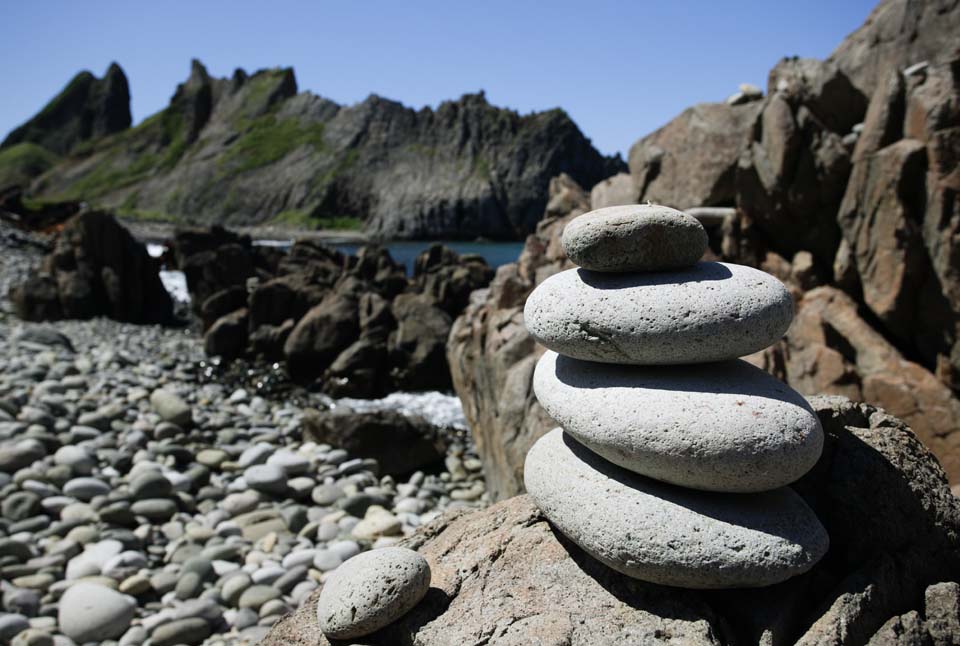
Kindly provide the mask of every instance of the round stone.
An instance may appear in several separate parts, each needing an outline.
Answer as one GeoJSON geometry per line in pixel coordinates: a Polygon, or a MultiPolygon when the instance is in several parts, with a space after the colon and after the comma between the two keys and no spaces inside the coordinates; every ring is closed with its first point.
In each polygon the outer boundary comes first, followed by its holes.
{"type": "Polygon", "coordinates": [[[274,464],[254,465],[245,470],[243,476],[247,484],[252,489],[264,493],[281,494],[286,491],[287,476],[285,471],[280,467],[274,464]]]}
{"type": "Polygon", "coordinates": [[[793,314],[793,302],[784,285],[771,275],[746,266],[713,262],[700,262],[692,268],[669,272],[622,274],[589,272],[581,269],[572,269],[549,277],[535,289],[526,302],[524,316],[528,330],[544,346],[566,356],[605,363],[655,365],[701,363],[737,358],[763,349],[780,339],[789,327],[793,314]]]}
{"type": "Polygon", "coordinates": [[[97,496],[107,495],[111,490],[110,486],[106,483],[96,478],[88,477],[79,477],[71,480],[66,483],[63,488],[63,493],[83,501],[88,501],[97,496]]]}
{"type": "Polygon", "coordinates": [[[367,635],[395,621],[413,608],[424,596],[429,588],[431,573],[427,561],[418,553],[407,548],[389,547],[367,552],[352,558],[330,574],[321,591],[317,606],[317,615],[321,631],[330,639],[348,639],[367,635]]]}
{"type": "Polygon", "coordinates": [[[150,643],[156,646],[174,646],[178,644],[201,644],[211,633],[210,624],[202,618],[192,617],[172,621],[158,626],[150,636],[150,643]]]}
{"type": "Polygon", "coordinates": [[[183,428],[187,428],[192,425],[193,421],[192,416],[192,411],[189,405],[185,402],[176,394],[169,390],[159,389],[151,393],[150,401],[152,406],[157,413],[163,420],[177,425],[183,428]]]}
{"type": "Polygon", "coordinates": [[[526,488],[550,522],[592,557],[628,576],[657,584],[700,589],[769,586],[808,571],[826,552],[830,541],[825,530],[807,504],[788,487],[754,494],[726,494],[696,491],[658,482],[624,470],[591,452],[558,428],[539,439],[527,454],[523,475],[526,488]]]}
{"type": "Polygon", "coordinates": [[[537,364],[533,381],[537,398],[548,414],[580,443],[615,464],[648,477],[686,487],[711,491],[742,492],[765,491],[789,484],[803,476],[818,461],[823,445],[823,432],[816,414],[800,394],[759,368],[740,360],[689,366],[622,366],[581,361],[546,351],[537,364]]]}
{"type": "Polygon", "coordinates": [[[706,231],[697,219],[680,211],[664,206],[647,204],[606,207],[576,217],[564,227],[561,240],[564,250],[572,262],[588,270],[605,272],[661,271],[692,266],[700,260],[707,248],[708,242],[706,231]]]}
{"type": "Polygon", "coordinates": [[[95,642],[117,638],[128,629],[136,611],[136,603],[132,598],[101,585],[84,582],[78,582],[67,589],[60,600],[58,622],[60,631],[76,643],[95,642]]]}

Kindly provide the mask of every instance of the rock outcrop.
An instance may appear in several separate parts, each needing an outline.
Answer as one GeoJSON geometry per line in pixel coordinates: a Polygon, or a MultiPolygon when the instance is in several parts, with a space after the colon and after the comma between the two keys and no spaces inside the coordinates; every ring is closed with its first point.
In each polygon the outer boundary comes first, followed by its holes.
{"type": "Polygon", "coordinates": [[[85,319],[97,316],[105,316],[125,322],[170,324],[174,322],[173,303],[159,276],[159,265],[148,254],[146,248],[110,215],[102,212],[89,211],[81,213],[69,220],[60,233],[53,250],[44,260],[41,268],[22,284],[11,289],[10,298],[19,317],[31,321],[67,319],[85,319]]]}
{"type": "MultiPolygon", "coordinates": [[[[761,590],[691,591],[648,584],[623,576],[593,560],[556,532],[526,496],[515,497],[480,512],[446,515],[403,542],[426,558],[432,571],[432,588],[409,614],[366,639],[373,643],[440,644],[485,642],[500,644],[631,644],[669,640],[686,644],[762,643],[777,646],[792,644],[863,644],[876,635],[880,640],[907,623],[919,636],[949,643],[959,640],[956,584],[948,583],[959,575],[960,500],[951,495],[941,468],[903,423],[873,407],[837,398],[820,397],[811,399],[828,439],[820,462],[794,487],[823,521],[832,539],[829,554],[806,575],[761,590]]],[[[319,632],[314,603],[309,602],[276,625],[263,643],[267,646],[328,644],[319,632]]]]}
{"type": "Polygon", "coordinates": [[[828,60],[836,64],[865,96],[870,96],[890,70],[901,69],[925,61],[936,61],[951,57],[957,53],[956,35],[960,29],[960,14],[956,0],[882,0],[873,10],[863,25],[847,37],[834,51],[828,60]]]}
{"type": "Polygon", "coordinates": [[[0,151],[21,144],[34,144],[57,155],[65,155],[75,150],[80,143],[98,139],[129,128],[131,123],[130,94],[127,79],[119,65],[112,63],[101,80],[86,70],[77,74],[57,96],[53,99],[34,117],[9,133],[0,146],[0,151]]]}
{"type": "MultiPolygon", "coordinates": [[[[634,204],[649,201],[681,209],[698,206],[731,206],[736,196],[735,177],[738,160],[759,112],[760,103],[754,101],[745,104],[707,103],[689,108],[663,127],[634,143],[629,152],[629,167],[635,190],[634,204]]],[[[593,208],[614,205],[613,196],[603,199],[603,194],[598,192],[593,208]]],[[[616,179],[617,194],[624,195],[625,179],[616,179]]]]}
{"type": "MultiPolygon", "coordinates": [[[[492,497],[500,499],[522,492],[522,461],[533,442],[556,425],[532,395],[533,370],[543,350],[525,330],[522,309],[527,296],[539,282],[571,265],[564,254],[559,236],[571,217],[590,210],[587,196],[567,178],[558,178],[551,185],[551,203],[536,235],[530,236],[517,263],[500,267],[488,290],[475,294],[470,305],[454,323],[447,353],[454,385],[474,434],[492,497]]],[[[734,233],[728,229],[723,256],[737,262],[749,261],[786,282],[797,300],[797,316],[786,336],[786,342],[749,359],[808,396],[817,393],[834,394],[874,402],[906,419],[943,463],[952,481],[960,480],[960,415],[960,401],[941,375],[905,355],[874,327],[872,317],[865,318],[854,299],[835,287],[821,287],[810,252],[795,253],[792,264],[774,252],[759,253],[748,244],[734,245],[734,233]]],[[[757,233],[750,230],[741,233],[746,240],[757,233]]]]}
{"type": "Polygon", "coordinates": [[[454,317],[462,311],[471,291],[487,286],[494,273],[480,255],[460,255],[441,245],[433,245],[416,258],[412,277],[379,245],[365,245],[350,257],[312,239],[297,240],[287,252],[251,243],[250,237],[217,228],[179,230],[170,244],[172,262],[184,271],[194,310],[202,322],[207,353],[229,359],[257,356],[270,361],[285,360],[288,373],[295,381],[315,384],[330,395],[341,397],[380,397],[396,390],[446,390],[451,387],[444,346],[454,317]]]}
{"type": "Polygon", "coordinates": [[[418,111],[374,95],[356,105],[344,106],[308,92],[299,93],[292,68],[263,70],[251,75],[238,69],[229,80],[211,77],[201,63],[193,61],[189,80],[179,85],[167,108],[116,136],[93,140],[89,147],[57,165],[30,187],[35,196],[71,197],[136,215],[229,225],[266,223],[302,227],[361,227],[382,238],[517,239],[532,231],[544,208],[549,178],[564,171],[588,186],[624,168],[621,159],[600,156],[566,113],[558,109],[525,115],[490,105],[482,92],[418,111]]]}

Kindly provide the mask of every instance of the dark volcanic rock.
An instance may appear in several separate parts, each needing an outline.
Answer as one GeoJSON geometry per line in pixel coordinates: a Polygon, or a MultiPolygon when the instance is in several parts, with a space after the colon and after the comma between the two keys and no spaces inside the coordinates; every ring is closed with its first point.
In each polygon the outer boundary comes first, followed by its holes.
{"type": "MultiPolygon", "coordinates": [[[[918,635],[949,643],[959,640],[955,584],[939,583],[960,576],[960,500],[951,494],[941,468],[902,422],[872,407],[839,398],[812,398],[827,438],[823,455],[813,470],[795,488],[815,510],[831,537],[830,553],[808,573],[775,586],[756,590],[692,591],[653,585],[625,577],[595,561],[553,529],[527,496],[514,497],[485,510],[466,514],[449,513],[404,541],[428,560],[432,573],[431,591],[408,615],[368,638],[368,643],[433,645],[482,641],[499,644],[547,643],[576,645],[653,643],[666,640],[683,644],[760,643],[781,646],[792,644],[864,644],[874,635],[896,630],[890,620],[917,611],[898,621],[918,635]]],[[[299,610],[276,625],[263,643],[267,646],[283,644],[328,644],[316,625],[315,596],[299,610]]]]}
{"type": "Polygon", "coordinates": [[[525,115],[490,105],[482,92],[418,111],[374,95],[355,105],[343,106],[308,92],[299,93],[292,69],[263,70],[251,75],[239,71],[230,79],[213,79],[199,62],[193,60],[189,79],[178,87],[168,107],[117,138],[99,139],[81,158],[63,160],[32,187],[39,194],[68,195],[107,207],[159,213],[201,222],[241,225],[275,221],[303,226],[331,226],[351,217],[376,236],[385,238],[516,239],[532,231],[544,208],[548,179],[564,171],[588,186],[624,168],[620,158],[606,158],[597,152],[566,113],[559,109],[525,115]]]}
{"type": "Polygon", "coordinates": [[[389,410],[358,412],[339,406],[333,410],[321,412],[308,410],[303,416],[302,431],[304,440],[328,444],[347,450],[352,456],[378,460],[382,474],[403,475],[442,462],[446,450],[445,442],[434,427],[420,417],[409,417],[397,411],[389,410]]]}
{"type": "Polygon", "coordinates": [[[159,268],[155,260],[150,257],[144,245],[133,238],[130,233],[111,216],[100,212],[84,212],[70,220],[63,229],[51,254],[46,257],[39,272],[34,274],[22,285],[11,290],[10,296],[18,316],[27,320],[54,320],[64,318],[88,318],[104,315],[125,322],[169,324],[173,322],[173,302],[159,278],[159,268]]]}
{"type": "Polygon", "coordinates": [[[80,143],[124,130],[131,125],[130,97],[127,79],[122,69],[113,62],[102,79],[98,79],[88,71],[77,74],[64,89],[33,118],[11,132],[0,145],[0,149],[23,143],[35,143],[48,150],[61,155],[69,153],[80,143]]]}

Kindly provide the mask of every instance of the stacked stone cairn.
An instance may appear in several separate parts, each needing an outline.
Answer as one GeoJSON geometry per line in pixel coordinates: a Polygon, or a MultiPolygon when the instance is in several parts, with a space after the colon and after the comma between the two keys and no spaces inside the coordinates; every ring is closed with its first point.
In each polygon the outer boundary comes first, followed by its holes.
{"type": "Polygon", "coordinates": [[[827,552],[829,537],[811,509],[789,486],[815,465],[823,447],[823,432],[815,413],[799,393],[740,358],[763,349],[783,337],[794,315],[791,297],[780,281],[757,269],[733,264],[700,261],[707,247],[707,234],[696,218],[656,204],[603,208],[571,220],[561,239],[568,257],[579,267],[549,277],[529,296],[524,313],[529,332],[548,349],[535,367],[534,391],[545,409],[561,426],[538,440],[526,456],[525,486],[550,523],[589,555],[625,575],[650,582],[686,588],[760,587],[775,584],[809,570],[827,552]]]}

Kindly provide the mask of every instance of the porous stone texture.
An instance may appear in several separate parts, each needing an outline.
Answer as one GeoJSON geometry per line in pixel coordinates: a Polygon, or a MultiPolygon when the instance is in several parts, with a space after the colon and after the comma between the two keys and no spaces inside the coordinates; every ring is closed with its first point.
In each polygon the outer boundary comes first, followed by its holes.
{"type": "Polygon", "coordinates": [[[694,218],[680,211],[667,207],[647,204],[643,205],[615,206],[595,210],[575,218],[564,228],[561,241],[565,252],[574,263],[585,269],[602,272],[657,271],[690,267],[700,260],[707,248],[708,238],[703,226],[694,218]]]}
{"type": "Polygon", "coordinates": [[[789,327],[793,312],[792,298],[782,283],[767,273],[745,266],[713,262],[701,262],[691,268],[677,271],[636,274],[611,274],[575,269],[562,272],[547,279],[528,297],[524,310],[524,319],[529,332],[544,346],[566,356],[605,363],[657,365],[699,363],[737,358],[760,350],[779,340],[789,327]]]}
{"type": "Polygon", "coordinates": [[[425,595],[430,587],[431,571],[425,558],[411,549],[398,547],[386,547],[355,556],[330,575],[321,592],[317,605],[317,615],[320,627],[325,635],[334,639],[347,639],[367,635],[391,623],[411,610],[425,595]]]}
{"type": "Polygon", "coordinates": [[[739,360],[696,366],[620,366],[575,360],[548,350],[538,361],[533,383],[537,398],[551,417],[584,446],[621,467],[664,482],[697,489],[732,492],[754,492],[774,489],[797,480],[815,464],[821,453],[824,436],[818,419],[803,396],[759,368],[739,360]]]}
{"type": "Polygon", "coordinates": [[[78,643],[93,642],[117,638],[127,630],[136,611],[136,604],[132,597],[128,597],[102,585],[80,581],[74,584],[65,592],[60,600],[58,622],[60,631],[78,643]]]}
{"type": "Polygon", "coordinates": [[[788,487],[747,495],[705,493],[666,485],[623,470],[592,453],[558,428],[544,436],[529,450],[525,466],[525,485],[539,507],[557,528],[590,555],[621,573],[653,583],[699,589],[767,586],[808,571],[826,552],[830,542],[825,530],[807,504],[788,487]]]}

